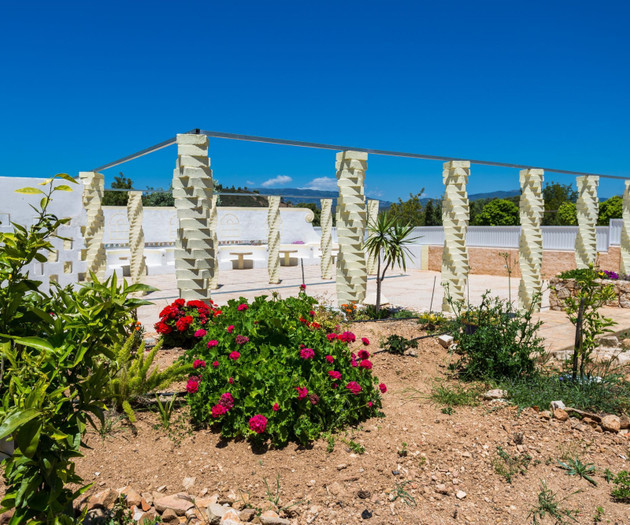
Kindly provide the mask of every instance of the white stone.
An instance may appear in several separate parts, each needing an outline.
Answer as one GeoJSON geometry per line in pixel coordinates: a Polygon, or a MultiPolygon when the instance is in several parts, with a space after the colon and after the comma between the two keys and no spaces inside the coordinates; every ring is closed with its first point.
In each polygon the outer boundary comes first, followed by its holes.
{"type": "Polygon", "coordinates": [[[438,341],[440,345],[447,349],[449,348],[452,343],[453,343],[454,339],[451,335],[445,334],[438,336],[438,341]]]}

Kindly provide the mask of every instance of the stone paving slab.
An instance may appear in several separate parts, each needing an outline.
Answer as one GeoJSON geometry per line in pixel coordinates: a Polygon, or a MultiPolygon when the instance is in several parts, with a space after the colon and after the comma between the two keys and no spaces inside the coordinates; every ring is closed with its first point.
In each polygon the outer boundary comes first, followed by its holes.
{"type": "MultiPolygon", "coordinates": [[[[250,300],[260,295],[269,295],[274,292],[284,297],[297,295],[302,281],[302,275],[300,266],[280,267],[281,284],[269,286],[267,269],[230,270],[221,272],[219,276],[220,288],[212,293],[212,299],[220,305],[226,304],[228,300],[243,297],[250,300]]],[[[431,306],[433,311],[441,310],[443,294],[439,272],[409,270],[405,272],[395,271],[387,275],[383,284],[382,295],[392,304],[427,312],[431,306]]],[[[536,317],[543,321],[540,333],[545,338],[548,351],[555,351],[573,347],[575,329],[563,312],[549,310],[549,295],[547,290],[543,296],[543,309],[536,317]]],[[[160,311],[178,297],[175,274],[146,276],[144,282],[160,290],[146,296],[155,304],[142,307],[139,312],[139,320],[151,331],[160,311]]],[[[479,304],[484,291],[490,290],[492,295],[506,299],[510,296],[516,302],[519,278],[510,279],[511,291],[508,286],[508,278],[483,275],[470,275],[469,301],[474,305],[479,304]]],[[[326,303],[336,304],[335,282],[321,280],[318,266],[305,266],[304,279],[309,294],[326,303]]],[[[617,332],[630,330],[630,309],[604,308],[603,313],[618,323],[613,329],[617,332]]],[[[368,280],[367,300],[374,299],[376,291],[375,276],[368,280]]]]}

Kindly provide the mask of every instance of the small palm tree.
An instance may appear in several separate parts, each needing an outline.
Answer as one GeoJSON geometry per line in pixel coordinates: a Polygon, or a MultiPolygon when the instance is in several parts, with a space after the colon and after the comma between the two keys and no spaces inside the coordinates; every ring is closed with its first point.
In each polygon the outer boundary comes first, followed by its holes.
{"type": "Polygon", "coordinates": [[[410,223],[404,224],[399,223],[398,218],[388,212],[383,212],[372,222],[368,223],[368,237],[364,246],[368,256],[377,259],[377,272],[376,311],[380,310],[382,283],[389,268],[397,265],[406,271],[406,265],[411,253],[407,245],[419,237],[410,237],[413,232],[413,227],[410,223]]]}

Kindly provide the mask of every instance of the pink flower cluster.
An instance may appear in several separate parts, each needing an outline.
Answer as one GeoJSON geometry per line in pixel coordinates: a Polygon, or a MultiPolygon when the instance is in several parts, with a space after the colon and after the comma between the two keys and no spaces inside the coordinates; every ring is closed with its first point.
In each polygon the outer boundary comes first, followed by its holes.
{"type": "Polygon", "coordinates": [[[298,392],[298,400],[300,400],[308,396],[308,389],[305,387],[296,387],[296,389],[298,392]]]}
{"type": "Polygon", "coordinates": [[[331,370],[328,373],[328,374],[332,379],[339,380],[341,377],[341,373],[337,371],[331,370]]]}
{"type": "Polygon", "coordinates": [[[196,376],[191,376],[188,380],[186,387],[187,392],[190,394],[196,393],[198,391],[200,378],[196,376]]]}
{"type": "Polygon", "coordinates": [[[240,353],[236,351],[234,351],[229,354],[229,359],[236,361],[240,358],[240,353]]]}
{"type": "Polygon", "coordinates": [[[249,338],[246,336],[241,335],[237,335],[235,339],[237,344],[242,345],[248,342],[249,342],[249,338]]]}
{"type": "Polygon", "coordinates": [[[358,395],[361,391],[362,389],[360,385],[355,381],[351,381],[346,385],[346,389],[350,390],[354,395],[358,395]]]}
{"type": "Polygon", "coordinates": [[[225,414],[234,407],[234,398],[228,391],[220,396],[218,404],[212,407],[212,417],[217,418],[225,414]]]}
{"type": "Polygon", "coordinates": [[[249,426],[252,431],[258,434],[261,434],[265,432],[267,423],[267,418],[260,414],[258,414],[249,419],[249,426]]]}
{"type": "Polygon", "coordinates": [[[248,310],[249,306],[245,303],[241,303],[243,304],[239,304],[239,306],[237,308],[238,311],[244,311],[248,310]]]}
{"type": "Polygon", "coordinates": [[[314,353],[313,349],[309,348],[303,348],[300,352],[300,357],[303,359],[310,359],[314,358],[314,353]]]}
{"type": "Polygon", "coordinates": [[[206,364],[204,360],[196,359],[193,363],[193,369],[201,368],[205,368],[206,366],[206,364]]]}
{"type": "Polygon", "coordinates": [[[216,340],[210,340],[209,342],[208,340],[207,347],[209,348],[216,347],[218,345],[218,341],[216,340]]]}
{"type": "Polygon", "coordinates": [[[194,337],[201,338],[205,336],[207,332],[203,329],[199,329],[194,333],[194,337]]]}

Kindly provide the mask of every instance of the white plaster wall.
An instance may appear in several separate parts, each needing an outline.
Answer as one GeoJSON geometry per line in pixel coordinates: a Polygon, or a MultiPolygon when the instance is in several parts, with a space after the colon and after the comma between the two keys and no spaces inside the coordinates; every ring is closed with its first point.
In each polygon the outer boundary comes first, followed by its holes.
{"type": "MultiPolygon", "coordinates": [[[[74,184],[61,179],[54,183],[58,185],[64,184],[73,188],[72,192],[56,192],[48,209],[49,212],[61,218],[71,217],[71,222],[59,228],[58,235],[71,239],[71,241],[65,241],[56,238],[50,239],[55,251],[47,255],[50,261],[46,263],[33,262],[27,267],[30,277],[42,282],[42,287],[47,290],[51,278],[63,286],[76,283],[86,270],[86,262],[81,260],[84,244],[81,229],[86,223],[86,213],[82,206],[83,184],[74,184]]],[[[47,179],[42,178],[0,177],[0,232],[13,232],[12,222],[28,227],[32,226],[37,215],[30,205],[38,207],[43,195],[15,194],[15,190],[26,187],[46,188],[38,185],[47,179]]]]}

